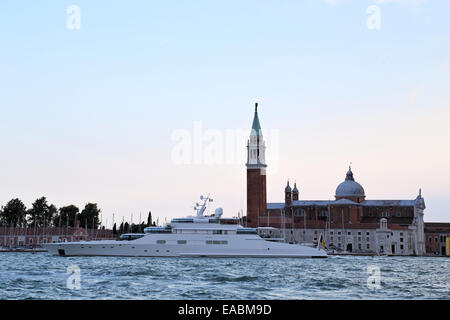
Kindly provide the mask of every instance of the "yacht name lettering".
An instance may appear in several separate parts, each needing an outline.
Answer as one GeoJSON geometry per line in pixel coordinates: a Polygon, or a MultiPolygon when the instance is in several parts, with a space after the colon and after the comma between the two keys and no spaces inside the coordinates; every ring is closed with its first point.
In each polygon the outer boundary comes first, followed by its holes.
{"type": "Polygon", "coordinates": [[[271,306],[269,305],[223,305],[222,308],[222,314],[225,315],[260,315],[262,314],[267,315],[271,313],[271,306]]]}
{"type": "Polygon", "coordinates": [[[190,306],[187,304],[183,307],[179,307],[178,314],[181,315],[204,315],[207,319],[210,316],[213,308],[212,307],[190,306]]]}

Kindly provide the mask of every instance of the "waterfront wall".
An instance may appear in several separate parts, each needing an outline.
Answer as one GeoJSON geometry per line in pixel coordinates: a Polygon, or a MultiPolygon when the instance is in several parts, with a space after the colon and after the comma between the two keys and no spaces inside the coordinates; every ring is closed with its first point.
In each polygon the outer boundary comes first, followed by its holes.
{"type": "Polygon", "coordinates": [[[75,228],[71,227],[47,227],[31,228],[9,227],[2,226],[4,227],[0,227],[0,246],[5,247],[34,247],[42,245],[44,243],[71,242],[85,240],[87,241],[92,240],[115,239],[119,236],[113,234],[112,230],[75,228]]]}

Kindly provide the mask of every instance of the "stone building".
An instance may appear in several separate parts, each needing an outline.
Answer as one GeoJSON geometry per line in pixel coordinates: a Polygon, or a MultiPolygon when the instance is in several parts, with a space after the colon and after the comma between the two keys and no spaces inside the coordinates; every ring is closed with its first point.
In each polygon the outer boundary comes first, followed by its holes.
{"type": "Polygon", "coordinates": [[[34,247],[39,246],[45,243],[70,242],[88,240],[112,239],[117,237],[112,232],[112,230],[96,229],[87,229],[81,228],[78,223],[76,227],[37,227],[35,228],[31,227],[27,228],[0,226],[0,247],[5,247],[9,248],[18,247],[34,247]]]}
{"type": "Polygon", "coordinates": [[[350,166],[343,182],[336,187],[335,200],[302,200],[296,182],[292,189],[288,180],[284,192],[284,202],[274,203],[267,203],[266,196],[266,176],[265,145],[256,106],[248,147],[247,170],[247,225],[251,227],[272,227],[282,229],[286,240],[295,243],[316,243],[322,234],[329,249],[355,253],[372,254],[425,255],[424,216],[425,203],[420,191],[416,198],[403,200],[375,200],[367,199],[364,189],[355,179],[350,166]]]}
{"type": "Polygon", "coordinates": [[[446,256],[450,256],[450,223],[425,222],[425,236],[426,250],[427,254],[431,255],[446,256]]]}

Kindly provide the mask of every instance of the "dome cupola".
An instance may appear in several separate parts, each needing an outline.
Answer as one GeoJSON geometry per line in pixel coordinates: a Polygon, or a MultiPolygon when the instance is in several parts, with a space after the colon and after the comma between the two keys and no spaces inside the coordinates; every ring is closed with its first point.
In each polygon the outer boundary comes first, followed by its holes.
{"type": "Polygon", "coordinates": [[[299,191],[297,187],[296,182],[294,184],[293,192],[292,190],[293,198],[294,201],[299,200],[299,191]]]}
{"type": "Polygon", "coordinates": [[[345,181],[338,185],[335,196],[337,200],[344,198],[357,202],[363,201],[365,198],[365,192],[362,186],[354,180],[353,173],[350,166],[348,171],[346,175],[345,181]]]}
{"type": "Polygon", "coordinates": [[[287,187],[286,185],[285,191],[286,193],[290,193],[292,190],[289,183],[289,179],[287,182],[287,187]]]}

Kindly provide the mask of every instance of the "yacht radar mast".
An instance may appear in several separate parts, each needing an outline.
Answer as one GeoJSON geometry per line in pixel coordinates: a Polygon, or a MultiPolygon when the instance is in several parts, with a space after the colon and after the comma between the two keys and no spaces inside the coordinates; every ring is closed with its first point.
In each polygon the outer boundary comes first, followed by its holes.
{"type": "Polygon", "coordinates": [[[210,198],[209,193],[208,196],[204,197],[205,196],[201,195],[200,198],[203,202],[203,204],[196,203],[196,206],[194,206],[194,210],[198,211],[197,212],[197,217],[203,217],[204,212],[206,209],[208,201],[209,202],[213,202],[213,199],[210,198]]]}

